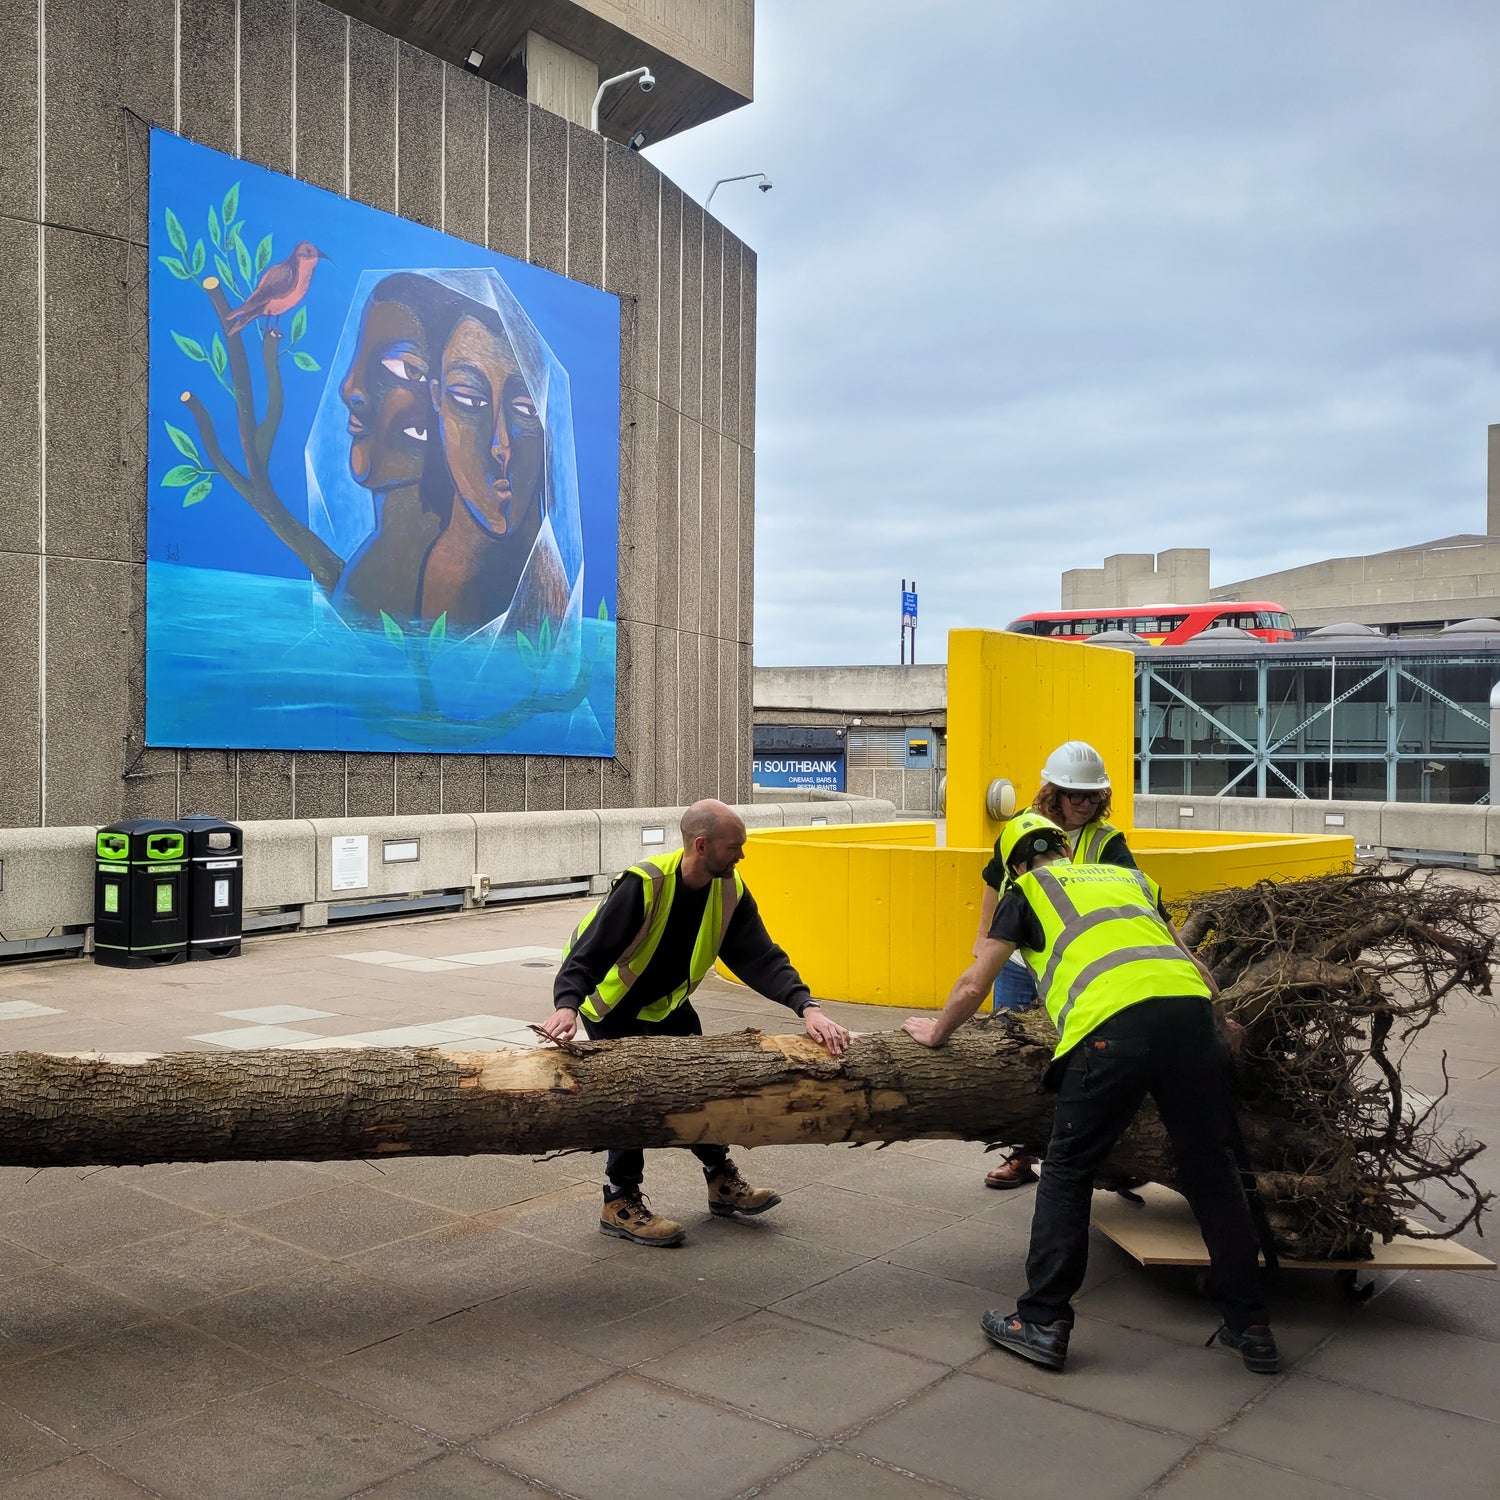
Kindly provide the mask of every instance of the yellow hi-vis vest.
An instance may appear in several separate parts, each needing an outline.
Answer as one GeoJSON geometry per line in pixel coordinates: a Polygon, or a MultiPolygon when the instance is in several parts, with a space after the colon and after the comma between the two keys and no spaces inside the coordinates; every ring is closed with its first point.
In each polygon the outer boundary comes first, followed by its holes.
{"type": "Polygon", "coordinates": [[[1115,837],[1120,836],[1120,830],[1108,822],[1098,820],[1086,824],[1078,833],[1071,861],[1076,864],[1088,864],[1099,863],[1104,850],[1115,837]]]}
{"type": "MultiPolygon", "coordinates": [[[[597,1023],[622,1000],[653,958],[665,929],[676,889],[683,848],[665,854],[648,857],[626,871],[620,879],[638,878],[643,885],[645,920],[614,965],[581,1007],[583,1014],[597,1023]]],[[[689,997],[712,968],[745,885],[737,872],[712,881],[691,956],[688,980],[641,1010],[640,1020],[661,1021],[689,997]]],[[[583,918],[564,951],[564,957],[597,916],[602,902],[583,918]]]]}
{"type": "Polygon", "coordinates": [[[1185,956],[1158,912],[1159,888],[1142,871],[1114,866],[1056,863],[1017,877],[1015,886],[1040,921],[1045,941],[1040,951],[1021,950],[1060,1037],[1054,1056],[1060,1058],[1111,1016],[1139,1002],[1166,996],[1209,996],[1208,988],[1196,965],[1185,956]]]}

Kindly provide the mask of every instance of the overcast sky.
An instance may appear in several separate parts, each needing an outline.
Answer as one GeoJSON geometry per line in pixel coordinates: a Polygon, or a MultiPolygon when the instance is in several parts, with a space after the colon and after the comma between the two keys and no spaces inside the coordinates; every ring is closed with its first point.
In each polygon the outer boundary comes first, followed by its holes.
{"type": "Polygon", "coordinates": [[[716,177],[763,169],[776,183],[770,195],[739,183],[720,190],[714,212],[760,255],[755,658],[758,665],[896,662],[901,577],[920,583],[919,660],[943,660],[949,627],[1003,625],[1018,612],[1058,604],[1060,572],[1121,552],[1210,546],[1215,585],[1331,556],[1371,552],[1484,527],[1485,427],[1500,418],[1500,193],[1500,5],[1476,0],[759,0],[755,103],[645,153],[701,202],[716,177]]]}

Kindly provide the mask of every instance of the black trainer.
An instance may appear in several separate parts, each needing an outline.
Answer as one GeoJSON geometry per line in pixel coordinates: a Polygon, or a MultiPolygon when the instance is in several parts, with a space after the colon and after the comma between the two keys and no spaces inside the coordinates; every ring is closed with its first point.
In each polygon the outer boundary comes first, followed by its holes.
{"type": "Polygon", "coordinates": [[[1208,1347],[1215,1343],[1240,1353],[1247,1371],[1259,1374],[1276,1374],[1279,1370],[1279,1353],[1274,1336],[1267,1325],[1253,1325],[1238,1333],[1226,1325],[1222,1325],[1208,1341],[1208,1347]]]}
{"type": "Polygon", "coordinates": [[[998,1346],[1044,1368],[1060,1370],[1064,1367],[1072,1325],[1060,1320],[1046,1326],[1027,1322],[1014,1313],[1003,1316],[990,1309],[981,1317],[981,1329],[990,1340],[998,1346]]]}

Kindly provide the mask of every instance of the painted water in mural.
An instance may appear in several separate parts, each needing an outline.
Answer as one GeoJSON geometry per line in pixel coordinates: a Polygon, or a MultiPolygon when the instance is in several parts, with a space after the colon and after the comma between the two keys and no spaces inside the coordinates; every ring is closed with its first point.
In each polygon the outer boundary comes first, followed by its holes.
{"type": "Polygon", "coordinates": [[[147,741],[158,746],[613,755],[615,713],[619,402],[619,303],[615,297],[156,130],[151,141],[150,414],[147,601],[147,741]]]}

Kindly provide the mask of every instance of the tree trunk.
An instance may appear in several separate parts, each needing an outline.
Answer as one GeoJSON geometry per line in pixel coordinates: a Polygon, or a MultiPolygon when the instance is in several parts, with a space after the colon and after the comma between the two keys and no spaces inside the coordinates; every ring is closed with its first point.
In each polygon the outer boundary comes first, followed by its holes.
{"type": "MultiPolygon", "coordinates": [[[[1015,1022],[964,1027],[941,1051],[923,1048],[899,1032],[866,1035],[839,1061],[805,1036],[769,1036],[753,1031],[699,1038],[654,1037],[518,1051],[473,1052],[416,1048],[121,1055],[0,1053],[0,1165],[36,1167],[241,1159],[319,1160],[387,1155],[537,1154],[560,1149],[596,1150],[622,1145],[853,1143],[940,1137],[1046,1146],[1053,1102],[1039,1087],[1052,1047],[1015,1022]]],[[[1148,1106],[1109,1161],[1111,1173],[1171,1182],[1170,1156],[1159,1124],[1148,1106]]],[[[1294,1127],[1274,1120],[1245,1120],[1247,1134],[1271,1159],[1294,1127]]]]}

